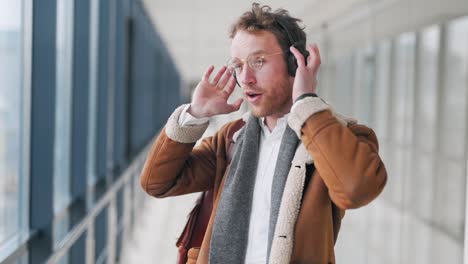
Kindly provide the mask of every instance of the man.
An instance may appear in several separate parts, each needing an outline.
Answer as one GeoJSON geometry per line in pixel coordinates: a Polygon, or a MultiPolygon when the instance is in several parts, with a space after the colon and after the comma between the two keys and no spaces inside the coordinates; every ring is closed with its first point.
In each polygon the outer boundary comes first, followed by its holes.
{"type": "Polygon", "coordinates": [[[208,69],[195,90],[191,104],[179,107],[172,115],[151,149],[142,173],[141,184],[149,194],[158,198],[209,190],[213,190],[213,207],[201,248],[189,251],[189,263],[335,263],[334,246],[345,210],[365,205],[378,196],[386,182],[386,170],[378,154],[378,142],[372,130],[334,112],[331,107],[316,95],[316,76],[321,61],[317,45],[308,45],[305,49],[306,35],[298,25],[299,19],[293,18],[284,10],[271,11],[270,7],[253,4],[251,11],[244,13],[232,27],[231,60],[210,80],[214,67],[208,69]],[[211,116],[238,111],[243,99],[229,105],[227,101],[237,82],[241,87],[251,111],[243,118],[227,124],[211,137],[204,139],[199,146],[193,147],[207,127],[211,116]]]}

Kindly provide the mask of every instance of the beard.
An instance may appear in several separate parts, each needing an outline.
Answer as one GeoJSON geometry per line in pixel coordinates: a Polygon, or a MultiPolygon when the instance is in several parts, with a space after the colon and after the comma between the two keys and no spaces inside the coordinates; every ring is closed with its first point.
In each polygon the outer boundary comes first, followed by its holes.
{"type": "Polygon", "coordinates": [[[260,104],[256,105],[251,105],[249,102],[249,107],[252,113],[256,117],[263,117],[274,116],[281,117],[289,112],[292,105],[292,85],[286,77],[277,82],[263,90],[270,91],[275,91],[272,93],[263,93],[260,104]]]}

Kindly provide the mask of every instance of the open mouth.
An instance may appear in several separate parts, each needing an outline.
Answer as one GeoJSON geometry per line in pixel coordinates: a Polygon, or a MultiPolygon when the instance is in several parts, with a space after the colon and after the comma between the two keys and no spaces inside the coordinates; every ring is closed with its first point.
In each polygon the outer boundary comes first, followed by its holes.
{"type": "Polygon", "coordinates": [[[251,92],[247,92],[246,95],[249,99],[253,100],[259,98],[261,94],[259,93],[251,92]]]}

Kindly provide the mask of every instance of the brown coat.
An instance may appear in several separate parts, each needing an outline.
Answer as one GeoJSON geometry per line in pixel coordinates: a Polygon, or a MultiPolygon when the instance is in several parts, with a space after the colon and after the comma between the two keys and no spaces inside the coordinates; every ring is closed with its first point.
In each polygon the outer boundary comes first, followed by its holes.
{"type": "MultiPolygon", "coordinates": [[[[297,133],[301,133],[302,144],[313,159],[315,170],[303,192],[298,214],[295,220],[291,250],[288,263],[335,263],[334,246],[345,209],[357,208],[366,205],[380,194],[387,180],[386,170],[378,154],[377,138],[372,130],[362,125],[353,124],[343,125],[330,110],[314,112],[306,117],[304,123],[294,126],[298,127],[297,133]]],[[[213,211],[200,250],[189,251],[189,257],[198,258],[196,263],[208,263],[210,241],[218,200],[222,191],[224,177],[227,173],[230,149],[233,143],[233,135],[246,124],[240,119],[225,125],[213,136],[205,139],[197,146],[193,143],[183,143],[178,137],[186,132],[176,132],[177,141],[167,135],[174,134],[173,128],[168,128],[169,124],[162,131],[152,146],[142,173],[141,182],[143,189],[152,196],[160,198],[214,189],[213,211]]]]}

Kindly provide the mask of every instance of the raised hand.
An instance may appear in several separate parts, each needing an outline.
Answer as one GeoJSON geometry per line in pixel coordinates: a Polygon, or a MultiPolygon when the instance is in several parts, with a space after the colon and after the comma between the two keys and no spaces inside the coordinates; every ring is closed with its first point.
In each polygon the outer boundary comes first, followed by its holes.
{"type": "Polygon", "coordinates": [[[202,79],[195,89],[190,107],[188,112],[195,117],[199,118],[208,117],[221,114],[227,114],[239,110],[242,103],[242,99],[239,99],[231,105],[227,101],[234,89],[236,84],[235,79],[230,71],[224,66],[220,69],[211,82],[210,80],[210,76],[214,69],[214,66],[210,66],[205,73],[202,79]]]}
{"type": "Polygon", "coordinates": [[[294,47],[290,47],[291,52],[293,53],[297,61],[298,67],[297,69],[293,86],[293,92],[292,96],[293,102],[300,96],[305,93],[316,93],[317,79],[317,74],[321,61],[320,55],[317,44],[312,44],[307,46],[307,51],[308,49],[310,55],[305,59],[303,55],[294,47]],[[307,64],[304,62],[307,58],[307,64]]]}

